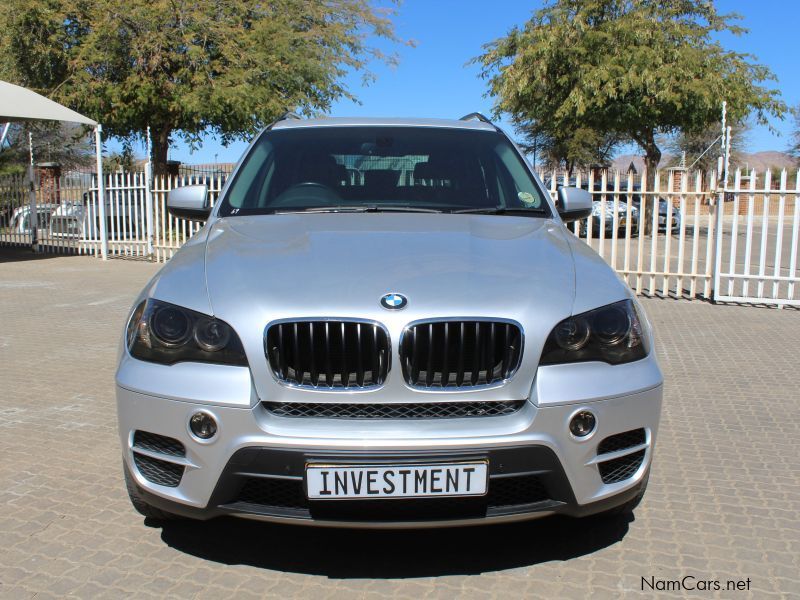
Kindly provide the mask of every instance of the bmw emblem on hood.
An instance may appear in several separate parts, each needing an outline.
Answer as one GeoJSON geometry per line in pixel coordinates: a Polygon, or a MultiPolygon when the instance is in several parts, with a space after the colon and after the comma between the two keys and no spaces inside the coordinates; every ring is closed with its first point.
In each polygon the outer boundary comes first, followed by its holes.
{"type": "Polygon", "coordinates": [[[390,293],[383,296],[380,301],[382,306],[387,309],[392,310],[398,310],[403,308],[407,305],[408,301],[404,295],[396,293],[390,293]]]}

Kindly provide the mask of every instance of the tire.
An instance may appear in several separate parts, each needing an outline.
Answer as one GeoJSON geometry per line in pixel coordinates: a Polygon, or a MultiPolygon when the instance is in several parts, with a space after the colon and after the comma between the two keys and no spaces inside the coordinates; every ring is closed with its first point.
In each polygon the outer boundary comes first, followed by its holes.
{"type": "Polygon", "coordinates": [[[597,514],[596,518],[612,518],[632,514],[633,512],[643,499],[646,491],[649,479],[649,473],[636,496],[632,498],[625,503],[603,512],[597,514]]]}
{"type": "Polygon", "coordinates": [[[136,485],[132,477],[127,468],[124,468],[124,474],[127,492],[132,505],[136,511],[144,517],[159,520],[172,520],[178,518],[178,516],[152,506],[144,501],[139,495],[137,491],[136,485]]]}

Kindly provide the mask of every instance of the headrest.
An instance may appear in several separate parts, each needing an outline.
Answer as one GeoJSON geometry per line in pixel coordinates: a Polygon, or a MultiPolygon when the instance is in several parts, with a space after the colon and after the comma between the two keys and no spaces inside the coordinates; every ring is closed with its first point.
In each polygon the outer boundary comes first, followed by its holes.
{"type": "Polygon", "coordinates": [[[364,171],[364,176],[365,186],[390,187],[396,187],[400,176],[400,171],[388,169],[382,169],[378,170],[368,170],[364,171]]]}
{"type": "Polygon", "coordinates": [[[441,177],[440,170],[434,168],[436,167],[428,162],[419,162],[414,166],[413,176],[415,181],[432,179],[435,177],[441,177]]]}

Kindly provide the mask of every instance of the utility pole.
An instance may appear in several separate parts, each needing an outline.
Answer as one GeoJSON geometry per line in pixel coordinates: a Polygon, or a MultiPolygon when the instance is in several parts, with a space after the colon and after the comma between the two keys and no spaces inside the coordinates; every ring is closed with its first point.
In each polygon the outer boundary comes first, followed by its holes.
{"type": "Polygon", "coordinates": [[[718,168],[719,180],[727,181],[727,173],[723,172],[725,168],[725,157],[727,153],[727,148],[728,142],[726,138],[727,131],[726,128],[726,101],[722,101],[721,133],[721,153],[718,162],[718,168]]]}
{"type": "Polygon", "coordinates": [[[713,220],[714,230],[709,232],[709,236],[715,240],[714,244],[715,252],[713,267],[713,287],[712,300],[716,301],[720,286],[720,279],[724,206],[725,196],[728,180],[730,129],[727,125],[726,118],[727,103],[723,100],[722,104],[721,127],[721,155],[718,160],[717,181],[717,196],[716,205],[713,209],[716,213],[713,220]]]}

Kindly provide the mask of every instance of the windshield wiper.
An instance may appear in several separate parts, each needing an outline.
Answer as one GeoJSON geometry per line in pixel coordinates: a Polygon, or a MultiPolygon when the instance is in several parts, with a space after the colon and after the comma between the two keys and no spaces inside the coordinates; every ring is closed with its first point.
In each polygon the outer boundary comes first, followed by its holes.
{"type": "Polygon", "coordinates": [[[393,206],[369,206],[366,212],[404,212],[427,213],[440,213],[445,212],[440,209],[408,206],[393,206]]]}
{"type": "Polygon", "coordinates": [[[478,214],[501,215],[521,216],[530,215],[546,215],[548,214],[546,210],[539,208],[527,208],[521,207],[517,208],[509,207],[483,207],[481,208],[474,208],[454,210],[451,212],[454,214],[478,214]]]}
{"type": "Polygon", "coordinates": [[[407,206],[391,206],[369,205],[356,205],[354,206],[338,206],[320,207],[300,208],[296,209],[276,210],[274,214],[314,213],[359,213],[392,212],[436,213],[440,213],[444,211],[437,209],[407,206]]]}

